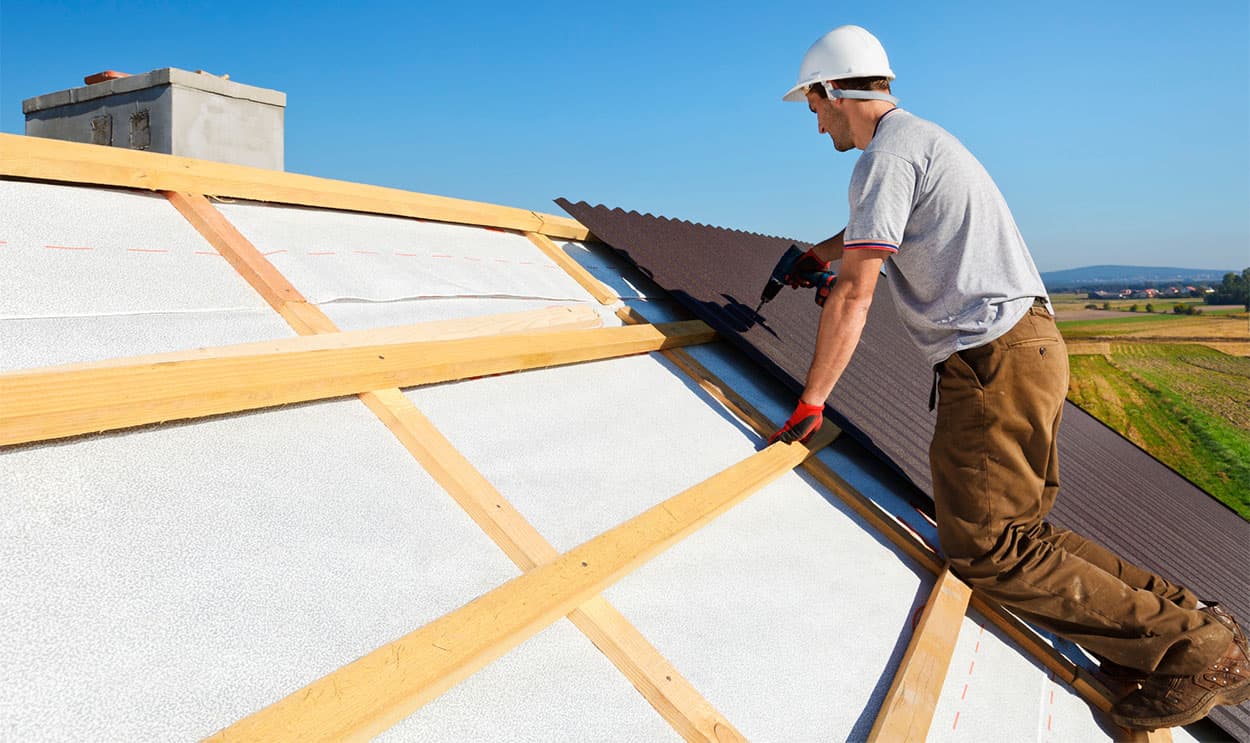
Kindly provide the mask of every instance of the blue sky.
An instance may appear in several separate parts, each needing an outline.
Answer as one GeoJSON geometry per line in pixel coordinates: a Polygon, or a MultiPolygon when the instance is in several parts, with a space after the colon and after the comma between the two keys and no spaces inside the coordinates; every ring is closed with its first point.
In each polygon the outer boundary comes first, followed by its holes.
{"type": "Polygon", "coordinates": [[[286,91],[286,166],[291,171],[557,212],[556,196],[813,241],[838,231],[847,220],[846,184],[857,153],[837,154],[802,104],[782,104],[806,48],[830,28],[847,22],[863,25],[880,37],[891,58],[902,106],[951,130],[984,162],[1006,196],[1041,271],[1107,263],[1225,269],[1250,266],[1250,1],[1215,0],[1198,3],[1103,1],[1028,3],[975,2],[553,3],[95,2],[4,2],[0,3],[0,131],[23,133],[22,99],[78,85],[86,74],[108,69],[137,73],[168,66],[230,74],[232,80],[286,91]]]}

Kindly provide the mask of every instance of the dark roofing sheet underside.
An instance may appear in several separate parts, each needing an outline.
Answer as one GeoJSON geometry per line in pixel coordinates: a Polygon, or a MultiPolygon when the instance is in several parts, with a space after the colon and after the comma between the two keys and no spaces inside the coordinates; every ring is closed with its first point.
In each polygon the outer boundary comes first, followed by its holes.
{"type": "MultiPolygon", "coordinates": [[[[1067,402],[1059,440],[1062,490],[1049,520],[1086,535],[1132,561],[1192,588],[1202,597],[1219,599],[1240,617],[1250,618],[1250,523],[1073,404],[1067,402]]],[[[794,241],[557,199],[557,203],[601,240],[616,249],[681,302],[797,393],[801,392],[814,345],[819,317],[812,292],[784,290],[756,316],[754,310],[766,279],[781,254],[794,241]]],[[[931,498],[932,494],[927,452],[935,421],[927,403],[933,374],[897,319],[888,288],[880,281],[859,348],[830,399],[831,418],[895,466],[931,498]]],[[[1250,704],[1217,710],[1211,718],[1240,739],[1250,740],[1250,704]]]]}

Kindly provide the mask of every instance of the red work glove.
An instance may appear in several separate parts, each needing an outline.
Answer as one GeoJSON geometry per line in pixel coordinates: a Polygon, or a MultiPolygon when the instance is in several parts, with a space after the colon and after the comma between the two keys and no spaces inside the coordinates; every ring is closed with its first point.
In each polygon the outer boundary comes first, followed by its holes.
{"type": "Polygon", "coordinates": [[[829,273],[822,283],[816,286],[816,292],[815,301],[818,306],[823,307],[827,300],[836,281],[836,274],[829,273]]]}
{"type": "Polygon", "coordinates": [[[789,274],[785,278],[786,282],[793,288],[804,288],[813,286],[812,281],[805,276],[829,270],[830,263],[822,260],[810,249],[796,261],[789,274]]]}
{"type": "Polygon", "coordinates": [[[769,444],[781,441],[788,443],[796,441],[805,442],[820,428],[823,420],[823,406],[806,404],[800,399],[794,412],[782,428],[772,435],[768,440],[769,444]]]}

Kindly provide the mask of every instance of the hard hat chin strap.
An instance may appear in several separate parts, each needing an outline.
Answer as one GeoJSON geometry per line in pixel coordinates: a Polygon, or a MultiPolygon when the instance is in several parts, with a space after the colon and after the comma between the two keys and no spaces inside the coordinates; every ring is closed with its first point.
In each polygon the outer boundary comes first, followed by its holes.
{"type": "Polygon", "coordinates": [[[833,87],[828,81],[822,82],[827,95],[830,99],[838,98],[860,100],[883,100],[897,105],[899,99],[887,93],[876,91],[846,90],[833,87]]]}

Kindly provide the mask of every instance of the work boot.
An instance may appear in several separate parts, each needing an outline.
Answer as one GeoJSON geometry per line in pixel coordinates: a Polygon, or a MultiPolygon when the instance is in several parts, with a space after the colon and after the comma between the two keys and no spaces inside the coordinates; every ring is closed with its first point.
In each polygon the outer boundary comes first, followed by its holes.
{"type": "Polygon", "coordinates": [[[1231,613],[1227,611],[1217,602],[1211,601],[1198,611],[1210,615],[1229,629],[1234,634],[1234,641],[1238,644],[1245,655],[1250,658],[1250,644],[1244,631],[1231,613]]]}
{"type": "Polygon", "coordinates": [[[1150,674],[1147,672],[1118,664],[1097,655],[1099,662],[1099,675],[1118,696],[1122,696],[1138,688],[1150,674]]]}
{"type": "Polygon", "coordinates": [[[1162,674],[1151,674],[1141,688],[1114,705],[1110,717],[1115,723],[1126,728],[1150,730],[1184,725],[1203,719],[1216,705],[1236,705],[1250,698],[1250,659],[1235,639],[1223,655],[1200,673],[1190,676],[1177,676],[1162,674]]]}

